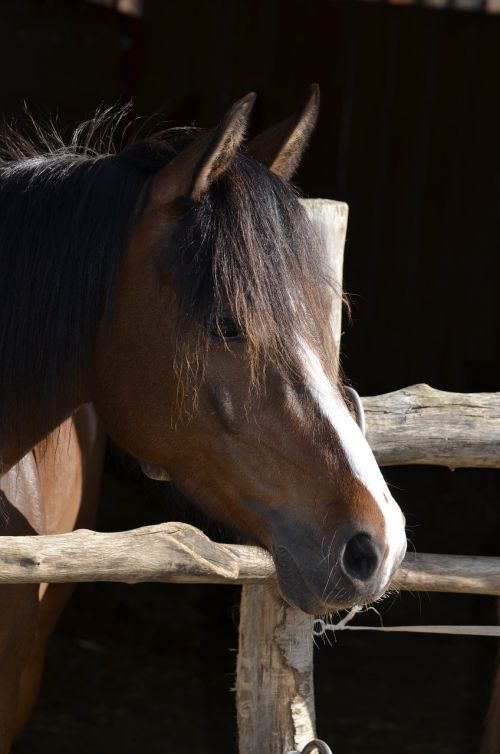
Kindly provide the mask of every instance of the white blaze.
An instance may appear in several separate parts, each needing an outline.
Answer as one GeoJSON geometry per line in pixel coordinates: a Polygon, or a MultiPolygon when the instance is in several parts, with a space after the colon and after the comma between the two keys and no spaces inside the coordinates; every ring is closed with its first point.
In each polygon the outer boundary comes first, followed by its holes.
{"type": "Polygon", "coordinates": [[[397,560],[401,557],[406,545],[406,538],[401,510],[392,496],[366,439],[348,410],[340,395],[328,378],[317,355],[307,346],[302,344],[302,359],[308,389],[324,416],[335,430],[352,473],[365,488],[369,491],[381,510],[385,524],[385,534],[388,551],[382,575],[382,586],[389,577],[397,560]]]}

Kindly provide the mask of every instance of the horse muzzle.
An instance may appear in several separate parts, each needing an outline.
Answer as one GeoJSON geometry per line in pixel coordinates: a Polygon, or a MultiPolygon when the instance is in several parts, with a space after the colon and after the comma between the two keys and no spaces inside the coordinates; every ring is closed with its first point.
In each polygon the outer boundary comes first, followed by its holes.
{"type": "Polygon", "coordinates": [[[334,610],[351,608],[353,605],[370,603],[380,598],[389,587],[392,574],[402,561],[406,548],[389,562],[389,555],[378,541],[367,532],[360,531],[351,534],[333,550],[324,555],[305,548],[293,548],[280,544],[273,548],[273,557],[275,562],[281,594],[288,603],[308,613],[323,614],[334,610]]]}

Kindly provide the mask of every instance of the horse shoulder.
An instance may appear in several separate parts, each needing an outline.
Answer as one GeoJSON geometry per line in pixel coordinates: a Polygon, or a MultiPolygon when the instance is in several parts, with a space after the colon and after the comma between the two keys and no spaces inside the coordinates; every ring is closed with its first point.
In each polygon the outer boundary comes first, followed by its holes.
{"type": "MultiPolygon", "coordinates": [[[[29,453],[25,455],[17,465],[0,477],[0,535],[20,535],[58,533],[69,531],[78,526],[90,526],[94,524],[98,501],[104,453],[104,436],[93,407],[87,404],[81,407],[29,453]]],[[[71,584],[43,584],[38,587],[34,585],[3,585],[0,589],[0,612],[2,619],[0,626],[0,754],[8,752],[12,740],[22,729],[31,712],[38,693],[46,643],[73,588],[71,584]]]]}
{"type": "Polygon", "coordinates": [[[104,435],[95,412],[91,404],[84,404],[72,416],[67,419],[40,444],[34,450],[41,493],[45,525],[44,533],[53,534],[69,532],[76,528],[92,526],[95,520],[101,479],[104,453],[104,435]]]}

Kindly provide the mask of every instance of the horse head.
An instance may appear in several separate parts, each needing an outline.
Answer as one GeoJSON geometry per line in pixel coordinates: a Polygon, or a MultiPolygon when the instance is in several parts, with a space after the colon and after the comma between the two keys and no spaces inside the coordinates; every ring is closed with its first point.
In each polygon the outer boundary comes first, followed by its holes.
{"type": "MultiPolygon", "coordinates": [[[[93,359],[90,395],[111,437],[139,460],[148,474],[169,479],[213,518],[229,525],[248,541],[260,544],[273,553],[283,598],[306,611],[316,613],[375,600],[384,593],[406,550],[404,519],[385,482],[368,445],[346,406],[339,381],[330,313],[337,292],[322,248],[289,181],[301,157],[318,115],[318,89],[314,86],[304,107],[297,114],[254,139],[245,148],[243,142],[254,95],[249,95],[232,106],[216,129],[178,134],[167,145],[147,144],[142,149],[163,152],[162,164],[148,183],[134,231],[117,276],[112,315],[102,321],[93,359]]],[[[116,158],[135,161],[140,145],[133,149],[116,158]]]]}

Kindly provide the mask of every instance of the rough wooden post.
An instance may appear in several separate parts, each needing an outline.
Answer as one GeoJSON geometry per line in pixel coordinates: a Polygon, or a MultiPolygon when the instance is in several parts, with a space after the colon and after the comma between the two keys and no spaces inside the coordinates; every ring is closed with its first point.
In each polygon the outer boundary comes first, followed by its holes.
{"type": "MultiPolygon", "coordinates": [[[[237,712],[240,754],[284,754],[291,750],[301,750],[308,741],[315,737],[315,722],[313,676],[313,617],[285,604],[281,598],[274,584],[247,585],[242,588],[236,690],[237,712]]],[[[332,271],[333,278],[341,290],[343,257],[348,209],[346,204],[327,200],[305,200],[304,204],[311,220],[324,245],[332,271]]],[[[331,312],[332,326],[338,350],[341,331],[341,298],[335,301],[331,312]]]]}
{"type": "Polygon", "coordinates": [[[332,280],[337,287],[339,295],[333,301],[330,315],[333,332],[338,354],[340,346],[341,331],[342,301],[341,296],[344,249],[347,226],[348,212],[347,204],[331,200],[319,199],[309,199],[302,202],[321,242],[330,267],[332,280]]]}
{"type": "Polygon", "coordinates": [[[239,646],[237,670],[237,705],[240,754],[284,754],[291,750],[301,750],[308,741],[315,737],[315,714],[314,709],[312,617],[285,604],[279,595],[275,581],[268,584],[242,587],[239,646]]]}

